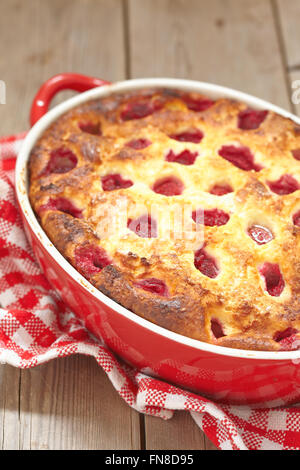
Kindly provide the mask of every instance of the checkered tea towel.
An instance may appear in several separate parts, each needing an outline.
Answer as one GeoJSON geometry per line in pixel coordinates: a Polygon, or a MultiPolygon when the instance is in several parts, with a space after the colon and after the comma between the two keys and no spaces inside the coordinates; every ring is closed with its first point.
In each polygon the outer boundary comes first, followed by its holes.
{"type": "Polygon", "coordinates": [[[202,397],[148,376],[116,359],[111,351],[102,343],[92,338],[72,312],[64,305],[56,293],[50,286],[40,270],[24,234],[15,199],[13,177],[16,156],[25,134],[0,139],[0,361],[21,368],[28,368],[36,366],[52,359],[78,353],[93,356],[106,373],[114,387],[127,404],[140,412],[166,419],[171,418],[175,410],[185,410],[190,413],[197,424],[218,448],[225,450],[254,450],[258,449],[300,450],[300,408],[253,409],[249,407],[227,406],[216,404],[202,397]]]}

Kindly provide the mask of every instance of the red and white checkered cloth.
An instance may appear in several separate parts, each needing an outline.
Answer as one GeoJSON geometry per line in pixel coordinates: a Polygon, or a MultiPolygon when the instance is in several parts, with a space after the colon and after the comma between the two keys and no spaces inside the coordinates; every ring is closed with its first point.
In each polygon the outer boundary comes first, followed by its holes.
{"type": "Polygon", "coordinates": [[[114,387],[127,404],[140,412],[167,419],[171,418],[175,410],[186,410],[190,412],[194,420],[218,448],[225,450],[278,450],[300,450],[300,408],[253,409],[245,407],[218,405],[202,397],[148,376],[116,359],[103,343],[92,338],[72,312],[66,307],[44,277],[35,261],[33,254],[24,234],[16,203],[13,184],[15,160],[25,134],[0,139],[0,362],[23,368],[30,368],[55,358],[78,353],[93,356],[106,373],[114,387]]]}

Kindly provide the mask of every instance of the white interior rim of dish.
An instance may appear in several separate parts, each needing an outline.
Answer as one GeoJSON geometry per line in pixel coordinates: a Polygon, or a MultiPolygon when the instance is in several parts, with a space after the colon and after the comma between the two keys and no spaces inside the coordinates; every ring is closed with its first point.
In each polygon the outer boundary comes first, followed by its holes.
{"type": "Polygon", "coordinates": [[[149,78],[145,79],[134,79],[98,87],[79,94],[65,101],[46,113],[32,128],[27,135],[17,158],[16,171],[16,192],[19,203],[26,218],[31,228],[51,256],[65,271],[85,289],[110,308],[137,324],[157,334],[179,343],[198,350],[220,355],[241,358],[267,360],[296,360],[296,364],[300,358],[300,350],[292,351],[256,351],[230,348],[207,343],[178,334],[157,325],[135,314],[103,294],[84,278],[63,256],[53,245],[40,225],[30,205],[28,194],[27,164],[31,151],[38,139],[49,126],[53,122],[60,116],[72,108],[90,100],[111,95],[115,93],[138,90],[144,88],[171,88],[201,93],[213,99],[226,98],[241,101],[255,109],[266,109],[293,120],[296,124],[300,125],[300,118],[283,109],[268,102],[245,93],[222,86],[192,80],[161,78],[149,78]]]}

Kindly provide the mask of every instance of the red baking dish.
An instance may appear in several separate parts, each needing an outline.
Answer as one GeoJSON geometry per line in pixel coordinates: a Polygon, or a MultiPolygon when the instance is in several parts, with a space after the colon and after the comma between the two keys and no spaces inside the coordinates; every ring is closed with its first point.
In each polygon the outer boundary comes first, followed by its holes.
{"type": "Polygon", "coordinates": [[[195,81],[168,79],[144,79],[130,80],[113,84],[97,79],[75,74],[64,74],[53,77],[41,87],[34,100],[31,112],[31,121],[32,127],[27,136],[18,157],[16,169],[16,191],[26,233],[41,267],[49,281],[59,293],[63,299],[96,337],[102,338],[109,347],[122,358],[149,375],[156,376],[221,402],[235,404],[262,404],[266,406],[277,406],[299,401],[300,395],[300,351],[278,352],[267,352],[232,349],[205,343],[177,334],[156,325],[136,315],[115,302],[96,289],[70,265],[49,240],[37,220],[30,205],[27,189],[27,163],[31,150],[46,128],[62,114],[85,101],[131,90],[136,90],[146,87],[164,87],[199,92],[211,98],[225,97],[245,102],[252,108],[271,110],[294,120],[299,125],[300,119],[267,102],[234,90],[210,84],[195,81]],[[53,96],[62,89],[72,89],[82,93],[48,111],[48,107],[53,96]]]}

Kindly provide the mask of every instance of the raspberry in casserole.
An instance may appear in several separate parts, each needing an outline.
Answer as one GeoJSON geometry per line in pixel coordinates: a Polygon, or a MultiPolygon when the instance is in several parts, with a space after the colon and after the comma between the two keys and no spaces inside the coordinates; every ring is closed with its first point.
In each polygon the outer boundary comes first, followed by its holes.
{"type": "Polygon", "coordinates": [[[254,350],[282,350],[297,348],[300,325],[300,262],[298,258],[300,239],[300,127],[290,120],[272,112],[252,110],[242,103],[224,99],[214,101],[198,94],[172,90],[151,90],[147,89],[91,101],[66,113],[50,126],[33,149],[29,162],[31,204],[49,238],[68,261],[100,291],[128,309],[150,321],[180,334],[209,343],[235,348],[254,350]]]}

